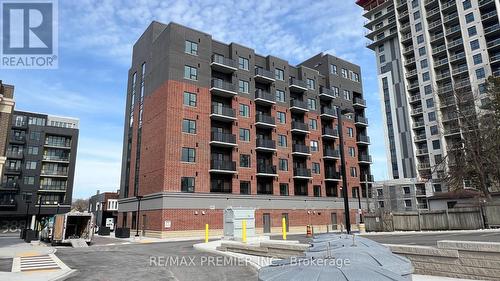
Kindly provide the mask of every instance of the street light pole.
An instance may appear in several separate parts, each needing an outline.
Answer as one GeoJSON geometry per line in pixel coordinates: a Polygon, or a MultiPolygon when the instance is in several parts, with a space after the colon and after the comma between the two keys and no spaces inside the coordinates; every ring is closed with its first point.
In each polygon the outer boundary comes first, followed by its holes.
{"type": "Polygon", "coordinates": [[[38,194],[38,212],[35,222],[35,232],[38,237],[38,225],[41,219],[40,220],[41,210],[42,199],[41,201],[42,195],[40,194],[38,194]]]}
{"type": "Polygon", "coordinates": [[[139,237],[139,224],[140,210],[141,198],[142,200],[143,196],[137,195],[136,197],[138,201],[137,209],[136,224],[136,235],[134,236],[139,237]]]}
{"type": "Polygon", "coordinates": [[[31,202],[31,194],[29,193],[25,193],[24,196],[25,196],[26,210],[26,222],[25,229],[31,229],[31,226],[29,224],[29,210],[31,202]]]}
{"type": "Polygon", "coordinates": [[[341,110],[337,105],[336,111],[338,120],[337,129],[339,134],[339,138],[340,146],[339,144],[341,163],[342,183],[343,185],[342,190],[342,194],[344,201],[344,211],[346,230],[349,235],[351,232],[351,227],[349,210],[349,206],[347,178],[346,172],[345,161],[343,137],[342,124],[342,115],[349,112],[345,110],[341,110]]]}

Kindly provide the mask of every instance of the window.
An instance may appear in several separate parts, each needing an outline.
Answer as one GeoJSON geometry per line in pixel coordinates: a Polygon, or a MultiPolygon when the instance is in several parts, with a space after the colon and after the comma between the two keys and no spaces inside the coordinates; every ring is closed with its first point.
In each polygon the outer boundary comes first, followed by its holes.
{"type": "Polygon", "coordinates": [[[307,79],[307,88],[310,89],[314,90],[315,88],[315,80],[308,78],[307,79]]]}
{"type": "Polygon", "coordinates": [[[30,134],[30,140],[34,140],[39,141],[41,137],[41,132],[32,131],[30,134]]]}
{"type": "Polygon", "coordinates": [[[278,135],[278,146],[283,147],[287,147],[287,140],[286,135],[278,135]]]}
{"type": "Polygon", "coordinates": [[[472,50],[480,49],[478,48],[480,47],[478,39],[476,39],[472,41],[471,40],[470,45],[472,50]]]}
{"type": "Polygon", "coordinates": [[[193,177],[181,177],[181,192],[184,192],[193,193],[195,189],[195,178],[193,177]]]}
{"type": "Polygon", "coordinates": [[[415,20],[416,20],[420,18],[420,11],[416,11],[416,13],[415,11],[413,15],[414,19],[415,20]]]}
{"type": "Polygon", "coordinates": [[[480,79],[485,78],[485,72],[484,68],[480,68],[476,70],[476,75],[477,79],[480,79]]]}
{"type": "Polygon", "coordinates": [[[249,117],[250,115],[250,111],[249,113],[250,109],[249,106],[244,104],[240,104],[239,107],[239,115],[243,117],[249,117]]]}
{"type": "Polygon", "coordinates": [[[386,59],[385,54],[379,56],[379,60],[381,64],[384,63],[385,63],[386,59]]]}
{"type": "Polygon", "coordinates": [[[251,187],[250,189],[251,183],[248,181],[240,181],[240,194],[250,194],[250,191],[251,187]]]}
{"type": "Polygon", "coordinates": [[[332,89],[334,93],[335,98],[336,97],[339,97],[340,93],[339,88],[334,86],[333,85],[332,89]]]}
{"type": "Polygon", "coordinates": [[[342,70],[342,77],[344,78],[348,78],[348,73],[347,69],[342,68],[341,72],[342,70]]]}
{"type": "Polygon", "coordinates": [[[344,99],[349,100],[351,100],[351,93],[347,90],[343,90],[343,93],[344,99]]]}
{"type": "Polygon", "coordinates": [[[470,23],[470,22],[474,21],[474,16],[472,12],[468,13],[465,17],[466,21],[466,23],[470,23]]]}
{"type": "Polygon", "coordinates": [[[23,178],[23,183],[26,185],[34,185],[34,180],[36,179],[32,176],[27,176],[23,178]]]}
{"type": "Polygon", "coordinates": [[[404,201],[406,209],[407,208],[411,208],[412,207],[412,203],[411,200],[407,199],[405,200],[404,201]]]}
{"type": "Polygon", "coordinates": [[[193,80],[197,80],[197,68],[186,65],[184,67],[184,78],[187,79],[193,80]]]}
{"type": "Polygon", "coordinates": [[[284,71],[281,69],[276,68],[275,71],[275,79],[278,80],[284,81],[284,71]]]}
{"type": "Polygon", "coordinates": [[[379,52],[384,52],[384,45],[380,45],[378,48],[379,52]]]}
{"type": "Polygon", "coordinates": [[[288,184],[286,183],[281,183],[279,184],[280,190],[280,195],[283,196],[287,196],[289,195],[289,191],[288,184]]]}
{"type": "Polygon", "coordinates": [[[483,63],[482,62],[482,56],[479,52],[479,54],[473,55],[473,61],[475,65],[483,63]]]}
{"type": "Polygon", "coordinates": [[[182,150],[182,157],[181,161],[184,162],[195,162],[195,150],[196,149],[192,148],[183,147],[182,150]]]}
{"type": "Polygon", "coordinates": [[[436,164],[440,164],[441,163],[443,159],[441,154],[436,154],[435,156],[434,154],[434,159],[436,164]]]}
{"type": "Polygon", "coordinates": [[[424,56],[426,54],[426,50],[425,47],[421,47],[420,49],[419,47],[419,54],[420,56],[424,56]]]}
{"type": "Polygon", "coordinates": [[[183,104],[186,106],[196,107],[197,105],[197,96],[195,93],[185,92],[184,91],[184,95],[183,104]]]}
{"type": "Polygon", "coordinates": [[[25,166],[27,170],[32,170],[36,169],[37,165],[37,162],[33,161],[26,161],[26,165],[25,166]]]}
{"type": "Polygon", "coordinates": [[[309,110],[316,110],[317,108],[316,100],[311,98],[309,98],[308,101],[308,106],[309,110]]]}
{"type": "Polygon", "coordinates": [[[434,103],[433,98],[428,99],[426,100],[426,104],[427,108],[431,108],[434,107],[434,103]]]}
{"type": "Polygon", "coordinates": [[[316,162],[313,162],[312,165],[312,173],[316,174],[320,174],[320,164],[316,162]]]}
{"type": "Polygon", "coordinates": [[[282,171],[288,171],[288,160],[286,159],[281,159],[280,157],[279,162],[279,170],[282,171]]]}
{"type": "Polygon", "coordinates": [[[337,66],[333,64],[331,64],[330,67],[330,73],[336,75],[338,75],[337,68],[337,66]]]}
{"type": "Polygon", "coordinates": [[[436,121],[436,116],[435,112],[430,112],[429,111],[428,116],[429,121],[436,121]]]}
{"type": "Polygon", "coordinates": [[[432,90],[431,85],[427,85],[425,86],[424,87],[424,93],[427,95],[432,93],[432,90]]]}
{"type": "Polygon", "coordinates": [[[358,73],[353,73],[353,78],[354,76],[353,80],[356,82],[360,82],[360,78],[358,73]]]}
{"type": "Polygon", "coordinates": [[[349,157],[350,156],[354,158],[355,156],[355,149],[354,147],[349,147],[348,150],[349,157]]]}
{"type": "Polygon", "coordinates": [[[357,177],[357,168],[355,167],[350,167],[350,176],[353,177],[357,177]]]}
{"type": "Polygon", "coordinates": [[[471,37],[477,35],[477,30],[475,26],[472,26],[468,28],[468,33],[470,38],[471,37]]]}
{"type": "Polygon", "coordinates": [[[45,126],[46,122],[47,121],[43,118],[35,117],[29,117],[28,120],[28,124],[30,125],[45,126]]]}
{"type": "Polygon", "coordinates": [[[198,44],[194,42],[186,40],[185,43],[185,53],[187,53],[193,55],[197,55],[198,53],[198,44]]]}
{"type": "Polygon", "coordinates": [[[239,67],[239,69],[245,70],[249,70],[249,60],[247,58],[239,57],[238,61],[239,67]]]}
{"type": "Polygon", "coordinates": [[[321,197],[321,186],[319,185],[314,185],[313,188],[314,197],[321,197]]]}
{"type": "Polygon", "coordinates": [[[437,125],[434,125],[430,127],[430,131],[431,135],[437,135],[438,133],[438,129],[437,125]]]}
{"type": "Polygon", "coordinates": [[[421,23],[417,23],[415,26],[415,31],[418,32],[422,30],[422,24],[421,23]]]}
{"type": "Polygon", "coordinates": [[[240,128],[239,131],[239,139],[240,141],[244,141],[249,142],[250,140],[250,131],[251,130],[247,129],[240,128]]]}
{"type": "Polygon", "coordinates": [[[429,81],[430,79],[430,77],[429,72],[426,72],[422,74],[422,79],[425,83],[425,81],[429,81]]]}
{"type": "Polygon", "coordinates": [[[31,155],[38,155],[39,153],[39,147],[31,146],[29,146],[28,149],[28,154],[31,155]]]}
{"type": "Polygon", "coordinates": [[[317,130],[317,120],[315,119],[310,119],[309,121],[309,125],[312,130],[317,130]]]}
{"type": "Polygon", "coordinates": [[[313,152],[317,152],[319,149],[318,141],[314,140],[312,140],[311,142],[310,140],[311,151],[313,152]]]}
{"type": "Polygon", "coordinates": [[[414,8],[418,7],[418,3],[419,5],[418,0],[412,0],[412,8],[414,8]]]}
{"type": "Polygon", "coordinates": [[[249,83],[248,81],[240,80],[239,81],[239,92],[244,93],[249,93],[249,83]]]}
{"type": "Polygon", "coordinates": [[[353,128],[349,127],[347,128],[348,130],[348,136],[352,138],[354,136],[354,132],[353,128]]]}
{"type": "Polygon", "coordinates": [[[440,149],[440,141],[438,140],[433,140],[432,142],[432,146],[434,150],[436,150],[440,149]]]}
{"type": "Polygon", "coordinates": [[[250,155],[246,154],[240,154],[240,167],[250,168],[251,164],[250,155]]]}
{"type": "Polygon", "coordinates": [[[422,59],[424,60],[421,60],[420,64],[422,69],[424,69],[428,67],[428,63],[427,59],[422,59]]]}
{"type": "Polygon", "coordinates": [[[183,132],[185,133],[196,134],[196,121],[194,120],[187,119],[183,119],[182,133],[183,132]]]}
{"type": "Polygon", "coordinates": [[[418,35],[417,38],[417,43],[420,44],[424,42],[424,38],[422,34],[420,35],[418,35]]]}
{"type": "Polygon", "coordinates": [[[278,110],[277,114],[277,118],[279,123],[284,124],[286,123],[286,116],[285,112],[279,112],[278,110]]]}
{"type": "Polygon", "coordinates": [[[464,10],[466,10],[470,8],[471,8],[471,4],[470,0],[464,0],[463,2],[463,6],[464,10]]]}
{"type": "Polygon", "coordinates": [[[276,90],[276,101],[279,102],[285,102],[285,92],[281,90],[276,90]]]}

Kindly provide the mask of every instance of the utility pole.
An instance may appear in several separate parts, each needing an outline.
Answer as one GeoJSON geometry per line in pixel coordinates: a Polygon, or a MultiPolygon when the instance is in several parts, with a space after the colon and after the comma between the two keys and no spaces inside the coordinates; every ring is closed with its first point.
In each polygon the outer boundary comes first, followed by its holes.
{"type": "Polygon", "coordinates": [[[136,220],[136,235],[134,236],[139,237],[139,226],[140,210],[141,198],[142,200],[143,196],[137,195],[136,197],[138,201],[137,213],[136,220]]]}
{"type": "Polygon", "coordinates": [[[344,143],[342,127],[342,115],[350,112],[346,110],[342,110],[337,105],[336,110],[338,121],[337,127],[339,134],[339,138],[340,146],[339,144],[341,163],[342,183],[343,185],[342,190],[342,194],[344,201],[344,212],[346,228],[347,233],[350,234],[351,232],[351,227],[349,209],[348,189],[345,162],[344,143]]]}

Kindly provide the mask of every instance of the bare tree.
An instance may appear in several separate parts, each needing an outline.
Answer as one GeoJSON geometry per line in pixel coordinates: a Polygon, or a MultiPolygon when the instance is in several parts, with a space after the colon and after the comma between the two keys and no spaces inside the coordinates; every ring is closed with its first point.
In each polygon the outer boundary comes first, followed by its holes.
{"type": "Polygon", "coordinates": [[[83,212],[87,210],[88,210],[89,202],[89,200],[87,199],[77,199],[72,202],[72,207],[71,209],[75,211],[83,212]]]}

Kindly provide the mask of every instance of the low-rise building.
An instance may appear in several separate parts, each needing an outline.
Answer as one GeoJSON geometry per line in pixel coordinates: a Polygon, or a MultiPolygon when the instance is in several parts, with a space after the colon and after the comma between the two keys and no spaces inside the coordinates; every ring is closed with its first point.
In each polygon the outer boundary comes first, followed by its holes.
{"type": "Polygon", "coordinates": [[[406,179],[378,181],[373,184],[373,192],[371,200],[374,202],[375,210],[379,209],[381,211],[397,211],[395,212],[404,211],[411,211],[428,209],[427,195],[430,194],[432,186],[428,183],[420,182],[415,179],[404,178],[406,179]]]}
{"type": "Polygon", "coordinates": [[[105,192],[101,193],[98,189],[97,194],[89,198],[89,212],[93,213],[95,221],[95,225],[99,228],[100,227],[109,227],[113,231],[115,227],[117,221],[118,211],[118,206],[119,190],[115,192],[105,192]]]}

